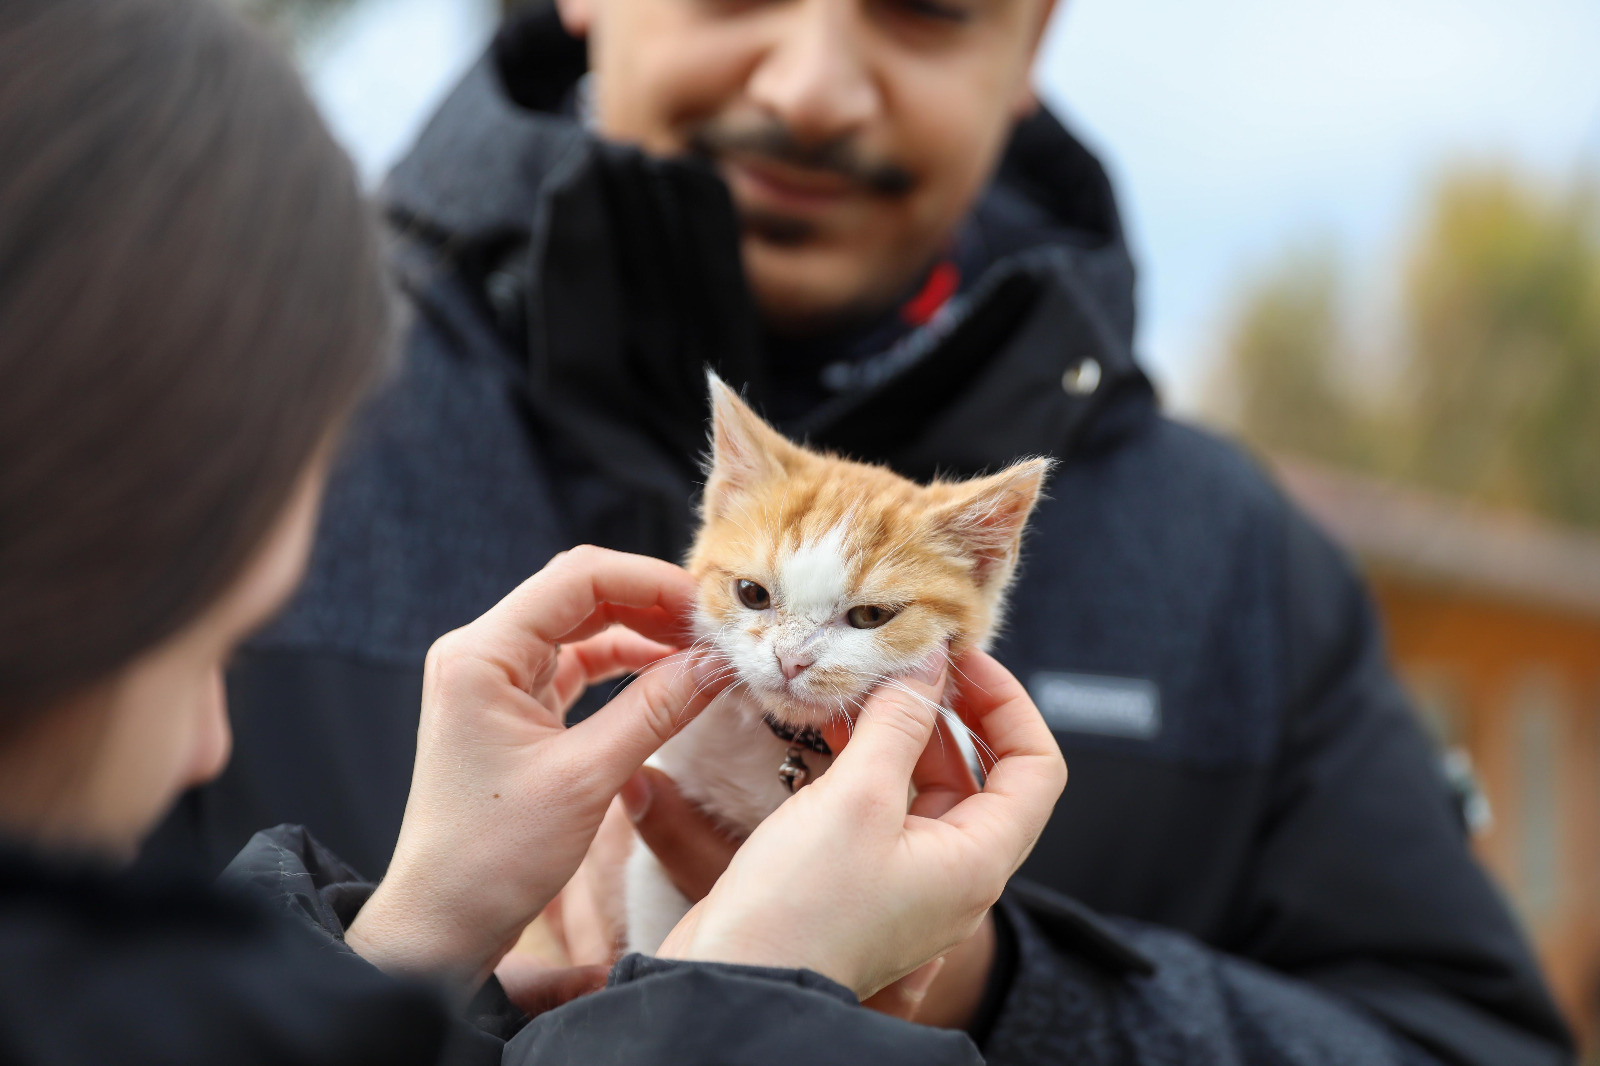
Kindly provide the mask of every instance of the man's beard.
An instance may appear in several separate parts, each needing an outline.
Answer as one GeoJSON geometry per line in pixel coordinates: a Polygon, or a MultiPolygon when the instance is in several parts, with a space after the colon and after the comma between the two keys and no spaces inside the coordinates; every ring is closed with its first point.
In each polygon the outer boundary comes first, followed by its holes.
{"type": "MultiPolygon", "coordinates": [[[[853,138],[846,136],[812,146],[802,144],[781,121],[769,118],[753,122],[711,119],[690,130],[687,144],[691,153],[713,163],[729,154],[762,157],[799,169],[825,172],[842,177],[872,195],[895,199],[908,193],[916,182],[912,174],[894,162],[864,153],[853,138]]],[[[788,247],[803,244],[813,236],[814,226],[802,219],[770,211],[743,209],[739,220],[746,229],[771,244],[788,247]]]]}

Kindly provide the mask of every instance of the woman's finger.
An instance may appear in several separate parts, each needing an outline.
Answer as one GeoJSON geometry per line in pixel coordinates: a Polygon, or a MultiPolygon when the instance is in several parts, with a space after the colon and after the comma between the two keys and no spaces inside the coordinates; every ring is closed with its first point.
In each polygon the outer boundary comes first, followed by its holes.
{"type": "Polygon", "coordinates": [[[597,965],[559,968],[549,968],[527,954],[513,953],[506,956],[494,971],[508,999],[530,1018],[604,987],[609,973],[609,965],[597,965]]]}
{"type": "Polygon", "coordinates": [[[855,723],[853,718],[845,714],[832,715],[819,727],[824,741],[830,750],[837,755],[845,749],[853,733],[855,723]]]}
{"type": "Polygon", "coordinates": [[[692,945],[700,922],[705,913],[706,902],[703,900],[692,905],[690,909],[668,934],[656,953],[659,958],[674,958],[685,957],[682,953],[692,945]]]}
{"type": "Polygon", "coordinates": [[[912,772],[911,780],[917,792],[910,806],[909,814],[930,818],[939,818],[961,801],[977,792],[978,787],[965,756],[948,723],[941,719],[931,742],[927,745],[912,772]]]}
{"type": "Polygon", "coordinates": [[[936,665],[937,673],[925,669],[922,675],[893,680],[881,685],[869,696],[857,718],[849,743],[837,757],[826,780],[843,770],[842,779],[853,782],[855,787],[877,790],[888,780],[906,783],[933,734],[948,671],[941,655],[936,665]]]}
{"type": "Polygon", "coordinates": [[[504,609],[509,622],[539,640],[552,641],[570,633],[602,604],[642,609],[659,608],[676,618],[690,618],[695,603],[697,587],[693,579],[682,568],[658,559],[584,545],[562,553],[493,609],[491,615],[504,609]]]}
{"type": "Polygon", "coordinates": [[[674,650],[684,648],[693,643],[692,624],[690,620],[658,606],[641,608],[623,604],[599,603],[592,613],[571,630],[555,638],[563,645],[579,641],[614,626],[623,626],[649,638],[670,645],[674,650]]]}
{"type": "Polygon", "coordinates": [[[538,573],[529,578],[476,621],[451,636],[465,642],[473,653],[505,670],[513,684],[527,691],[555,654],[555,644],[572,634],[604,605],[647,611],[655,609],[672,618],[689,620],[695,599],[696,584],[684,570],[661,560],[582,545],[557,556],[538,573]]]}
{"type": "Polygon", "coordinates": [[[738,848],[739,842],[723,832],[716,822],[683,797],[670,776],[649,766],[641,769],[623,788],[621,798],[640,837],[655,855],[671,881],[689,901],[696,902],[705,897],[729,864],[738,848]]]}
{"type": "Polygon", "coordinates": [[[702,711],[734,678],[726,664],[697,652],[680,652],[654,663],[599,711],[568,729],[558,740],[571,751],[582,778],[590,788],[611,796],[656,750],[702,711]]]}
{"type": "Polygon", "coordinates": [[[965,831],[977,849],[1019,863],[1033,846],[1066,782],[1066,767],[1055,739],[1021,684],[993,658],[980,651],[968,651],[957,664],[963,677],[955,699],[963,717],[993,749],[997,761],[988,774],[982,791],[959,802],[940,819],[965,831]]]}
{"type": "Polygon", "coordinates": [[[613,628],[575,644],[563,644],[549,685],[551,702],[562,715],[592,685],[636,672],[672,653],[674,649],[621,627],[613,628]]]}
{"type": "Polygon", "coordinates": [[[628,857],[636,843],[632,828],[619,800],[613,800],[582,863],[557,898],[561,901],[562,934],[571,964],[613,964],[621,954],[623,928],[625,924],[624,901],[625,869],[628,857]]]}
{"type": "Polygon", "coordinates": [[[998,759],[1009,754],[1043,754],[1060,752],[1053,736],[1021,682],[993,657],[973,648],[965,652],[955,665],[960,675],[954,688],[953,706],[964,722],[982,736],[998,759]]]}
{"type": "Polygon", "coordinates": [[[945,964],[945,956],[940,956],[925,964],[904,977],[888,985],[863,1001],[861,1005],[871,1010],[907,1021],[915,1021],[930,988],[945,964]]]}

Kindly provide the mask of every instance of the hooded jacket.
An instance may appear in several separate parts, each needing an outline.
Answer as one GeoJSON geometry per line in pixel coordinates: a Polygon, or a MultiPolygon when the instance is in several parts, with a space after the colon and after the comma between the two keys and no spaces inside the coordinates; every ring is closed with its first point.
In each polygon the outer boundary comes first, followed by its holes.
{"type": "MultiPolygon", "coordinates": [[[[902,340],[888,372],[779,424],[789,435],[917,477],[990,471],[1023,455],[1051,454],[1061,462],[1032,523],[999,657],[1028,687],[1064,749],[1072,780],[1001,912],[1007,950],[981,1040],[990,1063],[1450,1063],[1525,1066],[1570,1062],[1571,1042],[1505,905],[1471,855],[1437,760],[1389,670],[1371,605],[1350,564],[1236,447],[1163,416],[1133,356],[1133,274],[1113,196],[1100,164],[1044,109],[1018,125],[974,222],[1028,218],[936,320],[902,340]]],[[[244,758],[183,807],[165,835],[166,853],[231,854],[254,825],[305,821],[360,866],[380,870],[393,844],[409,778],[423,656],[432,639],[476,616],[555,553],[582,541],[678,559],[690,536],[706,422],[703,368],[710,364],[761,408],[775,395],[767,349],[739,267],[736,224],[725,187],[695,161],[657,159],[593,137],[569,112],[585,53],[547,9],[508,25],[438,112],[383,190],[411,321],[402,370],[366,412],[331,488],[309,580],[289,612],[243,659],[229,681],[244,758]]]]}
{"type": "Polygon", "coordinates": [[[281,826],[256,835],[225,871],[220,887],[190,880],[142,878],[0,842],[0,1061],[10,1064],[212,1066],[583,1066],[607,1062],[752,1066],[780,1060],[817,1030],[831,1035],[807,1060],[842,1065],[870,1061],[888,1066],[973,1066],[980,1061],[969,1040],[860,1010],[851,991],[813,972],[626,957],[612,970],[607,989],[528,1020],[511,1004],[492,976],[464,1012],[450,1009],[443,991],[419,980],[390,978],[345,944],[344,931],[373,888],[297,826],[281,826]]]}

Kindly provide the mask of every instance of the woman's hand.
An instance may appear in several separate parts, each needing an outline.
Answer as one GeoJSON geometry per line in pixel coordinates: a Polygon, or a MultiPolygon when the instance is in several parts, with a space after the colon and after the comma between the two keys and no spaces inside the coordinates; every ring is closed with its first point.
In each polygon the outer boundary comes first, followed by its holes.
{"type": "Polygon", "coordinates": [[[386,876],[348,931],[350,946],[383,969],[440,975],[467,991],[476,988],[577,868],[617,790],[659,746],[703,709],[722,686],[721,675],[684,653],[668,654],[685,639],[696,586],[686,573],[667,562],[582,546],[559,556],[479,619],[437,640],[427,656],[414,776],[398,843],[386,876]],[[590,684],[651,667],[602,710],[568,730],[564,712],[590,684]]]}
{"type": "MultiPolygon", "coordinates": [[[[625,923],[623,869],[636,837],[655,854],[668,878],[691,903],[704,899],[729,864],[743,839],[730,836],[717,822],[684,797],[668,774],[646,765],[629,780],[607,814],[586,857],[573,878],[541,916],[554,948],[553,957],[602,974],[621,956],[625,923]]],[[[974,936],[954,947],[948,955],[875,993],[862,1004],[877,1011],[930,1026],[959,1029],[968,1027],[985,990],[994,954],[995,932],[992,916],[985,919],[974,936]]],[[[550,944],[527,948],[533,955],[523,954],[526,937],[495,972],[509,992],[519,979],[507,977],[507,965],[554,967],[550,961],[530,961],[550,944]]],[[[963,766],[945,768],[945,778],[966,778],[964,791],[950,793],[949,806],[979,789],[963,766]]],[[[949,745],[951,754],[960,752],[943,721],[933,743],[949,745]]],[[[832,734],[828,742],[839,752],[846,741],[832,734]]],[[[913,786],[926,785],[914,771],[913,786]]],[[[542,1006],[547,1000],[540,996],[533,1003],[542,1006]]]]}
{"type": "Polygon", "coordinates": [[[863,999],[936,959],[972,935],[1037,839],[1066,781],[1066,767],[1053,737],[1020,683],[989,655],[974,651],[961,656],[954,707],[998,757],[981,792],[971,794],[971,777],[953,744],[930,744],[945,676],[883,688],[867,702],[848,744],[826,774],[790,799],[753,831],[709,893],[669,935],[660,956],[813,969],[851,988],[863,999]],[[915,775],[919,792],[908,804],[909,787],[915,775]]]}

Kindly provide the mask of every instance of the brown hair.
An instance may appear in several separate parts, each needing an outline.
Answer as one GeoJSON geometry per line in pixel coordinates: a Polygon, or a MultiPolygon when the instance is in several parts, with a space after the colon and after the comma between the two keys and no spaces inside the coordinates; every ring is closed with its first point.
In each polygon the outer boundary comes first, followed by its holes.
{"type": "Polygon", "coordinates": [[[0,728],[110,673],[192,621],[237,578],[272,526],[311,460],[380,369],[390,346],[389,305],[374,222],[348,159],[327,133],[288,61],[254,30],[212,0],[3,0],[0,4],[0,728]]]}

